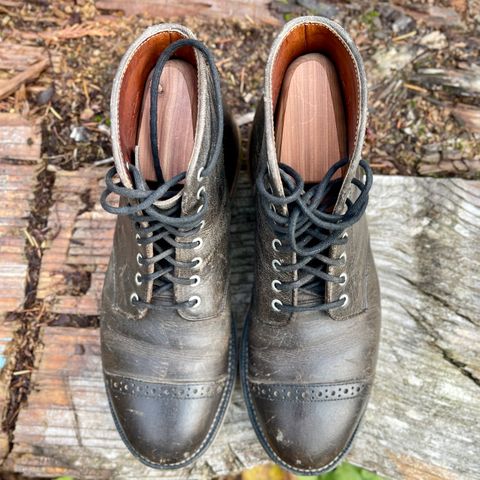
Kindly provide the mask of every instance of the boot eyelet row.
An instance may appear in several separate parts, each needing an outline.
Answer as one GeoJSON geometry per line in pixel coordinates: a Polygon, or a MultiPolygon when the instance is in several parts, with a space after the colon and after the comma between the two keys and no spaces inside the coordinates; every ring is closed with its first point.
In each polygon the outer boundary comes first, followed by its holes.
{"type": "Polygon", "coordinates": [[[280,291],[277,285],[281,285],[282,282],[276,279],[272,281],[271,286],[273,291],[279,293],[280,291]]]}
{"type": "Polygon", "coordinates": [[[190,277],[190,281],[191,279],[194,283],[191,284],[191,286],[198,286],[200,283],[200,277],[198,275],[194,275],[190,277]]]}
{"type": "Polygon", "coordinates": [[[195,265],[191,268],[195,269],[199,269],[203,263],[203,259],[200,257],[194,257],[192,260],[192,262],[195,262],[195,265]]]}
{"type": "Polygon", "coordinates": [[[135,305],[139,300],[139,298],[137,294],[136,293],[132,293],[130,297],[130,303],[131,305],[135,305]]]}
{"type": "MultiPolygon", "coordinates": [[[[201,199],[204,195],[206,190],[205,186],[201,186],[198,190],[196,196],[197,200],[201,200],[201,199]]],[[[203,210],[204,206],[204,204],[203,204],[198,207],[197,212],[198,213],[203,210]]]]}
{"type": "Polygon", "coordinates": [[[205,186],[201,186],[198,190],[196,196],[197,200],[200,200],[202,195],[205,191],[205,186]]]}
{"type": "Polygon", "coordinates": [[[201,303],[201,298],[195,294],[188,299],[189,302],[195,302],[195,304],[191,307],[189,308],[194,309],[195,309],[199,307],[201,303]]]}
{"type": "Polygon", "coordinates": [[[349,305],[350,301],[348,294],[342,294],[339,298],[339,300],[344,300],[344,302],[342,306],[339,308],[345,308],[349,305]]]}
{"type": "Polygon", "coordinates": [[[272,309],[276,312],[281,312],[281,310],[279,308],[279,306],[281,306],[284,304],[278,299],[273,299],[271,303],[271,305],[272,309]]]}

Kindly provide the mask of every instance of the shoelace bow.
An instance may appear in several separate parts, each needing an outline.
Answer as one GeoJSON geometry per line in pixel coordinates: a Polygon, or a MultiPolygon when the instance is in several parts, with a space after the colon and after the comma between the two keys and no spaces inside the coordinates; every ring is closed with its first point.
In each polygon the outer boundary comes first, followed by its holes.
{"type": "MultiPolygon", "coordinates": [[[[295,170],[284,164],[279,164],[280,173],[284,190],[284,196],[277,196],[267,191],[268,175],[266,171],[257,178],[257,186],[260,196],[262,209],[265,213],[267,222],[275,237],[271,246],[279,252],[296,253],[296,262],[289,264],[274,260],[278,272],[298,272],[297,280],[289,282],[273,281],[272,286],[278,291],[286,291],[300,288],[318,293],[324,290],[325,281],[343,285],[344,279],[340,276],[331,275],[326,271],[328,266],[343,266],[342,258],[335,259],[328,257],[328,249],[334,245],[344,245],[349,240],[343,234],[345,229],[356,223],[364,213],[368,202],[368,194],[372,184],[372,172],[368,164],[362,160],[360,165],[365,175],[365,182],[352,178],[352,184],[359,189],[359,194],[354,202],[347,198],[345,212],[341,214],[330,213],[336,199],[338,190],[343,179],[332,179],[335,173],[347,164],[348,160],[341,160],[331,167],[321,182],[304,191],[304,181],[295,170]],[[282,206],[286,206],[287,214],[279,213],[282,206]]],[[[329,303],[323,302],[305,305],[287,305],[277,299],[272,302],[272,308],[289,313],[304,311],[323,311],[344,306],[347,298],[340,299],[329,303]]]]}
{"type": "MultiPolygon", "coordinates": [[[[152,153],[159,186],[156,190],[151,190],[139,170],[130,162],[129,167],[134,188],[127,188],[119,181],[115,183],[116,168],[112,167],[106,174],[106,188],[101,197],[101,205],[107,212],[118,215],[128,215],[135,224],[137,243],[141,245],[153,244],[154,255],[149,258],[143,258],[139,252],[136,259],[140,266],[154,265],[154,272],[138,274],[135,279],[138,284],[152,281],[154,286],[152,298],[157,298],[172,289],[174,284],[195,285],[200,279],[195,275],[185,279],[174,275],[174,268],[191,269],[198,268],[202,260],[198,256],[188,263],[175,259],[175,249],[192,249],[201,247],[203,240],[199,237],[189,241],[176,240],[197,235],[203,227],[203,219],[208,208],[208,199],[202,186],[197,193],[197,198],[202,200],[202,204],[196,213],[186,216],[181,216],[181,195],[169,208],[163,208],[157,203],[172,198],[178,191],[180,184],[186,177],[186,171],[167,181],[162,177],[158,149],[157,110],[158,90],[161,74],[166,63],[177,49],[190,46],[198,50],[205,58],[209,67],[211,80],[213,86],[216,121],[212,123],[212,139],[205,167],[200,169],[198,173],[199,181],[211,174],[219,159],[223,138],[223,108],[221,99],[220,80],[212,54],[201,42],[193,39],[183,39],[173,43],[162,52],[154,68],[151,85],[151,115],[150,120],[152,153]],[[113,193],[128,200],[128,205],[116,207],[107,202],[107,197],[113,193]]],[[[155,310],[189,308],[198,306],[198,297],[192,296],[188,301],[163,303],[158,302],[152,303],[141,300],[135,292],[131,298],[131,302],[141,308],[146,308],[155,310]]]]}

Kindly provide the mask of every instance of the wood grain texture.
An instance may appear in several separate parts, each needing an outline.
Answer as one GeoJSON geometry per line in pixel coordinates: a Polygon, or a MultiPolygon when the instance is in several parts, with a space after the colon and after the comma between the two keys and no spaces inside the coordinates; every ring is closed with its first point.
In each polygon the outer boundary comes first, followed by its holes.
{"type": "Polygon", "coordinates": [[[45,49],[41,47],[30,45],[15,44],[3,41],[5,42],[0,43],[0,69],[7,70],[22,71],[29,66],[45,58],[45,49]]]}
{"type": "MultiPolygon", "coordinates": [[[[3,158],[7,157],[40,162],[40,131],[37,124],[33,124],[17,115],[0,114],[0,191],[2,195],[0,206],[0,423],[5,420],[10,397],[9,388],[19,343],[15,339],[15,333],[19,327],[19,321],[8,318],[8,313],[21,309],[25,301],[25,293],[28,271],[28,260],[25,255],[26,233],[37,180],[38,164],[18,165],[3,158]]],[[[8,433],[2,430],[0,432],[0,464],[9,450],[9,442],[8,433]]]]}
{"type": "MultiPolygon", "coordinates": [[[[193,150],[197,117],[197,77],[195,68],[186,61],[179,59],[174,59],[166,62],[161,76],[158,90],[157,115],[157,130],[158,140],[157,145],[162,175],[165,180],[169,180],[175,176],[187,170],[193,150]]],[[[152,153],[150,129],[151,73],[147,81],[143,99],[139,125],[137,143],[138,147],[138,167],[146,180],[157,180],[152,153]]]]}
{"type": "Polygon", "coordinates": [[[3,80],[0,84],[0,100],[7,97],[13,93],[23,84],[28,83],[34,80],[49,66],[50,62],[49,58],[45,58],[35,63],[13,77],[7,80],[3,80]]]}
{"type": "Polygon", "coordinates": [[[480,432],[477,427],[480,411],[480,258],[478,239],[480,234],[480,182],[474,181],[403,177],[377,177],[372,194],[369,216],[372,245],[381,282],[383,322],[382,341],[373,400],[368,410],[363,428],[349,459],[394,478],[451,479],[480,479],[480,432]]]}
{"type": "Polygon", "coordinates": [[[278,160],[292,167],[299,172],[306,183],[319,183],[333,164],[347,156],[346,120],[340,83],[334,64],[326,56],[316,53],[303,55],[292,62],[285,74],[276,110],[275,135],[278,160]]]}
{"type": "Polygon", "coordinates": [[[470,132],[480,134],[480,108],[462,104],[459,104],[452,108],[452,113],[457,120],[470,132]]]}
{"type": "Polygon", "coordinates": [[[63,171],[56,173],[53,196],[54,203],[50,210],[48,221],[49,236],[42,260],[37,293],[37,297],[51,302],[51,312],[81,315],[96,315],[98,311],[98,304],[111,249],[115,223],[115,217],[104,211],[99,204],[99,197],[104,188],[105,168],[86,167],[72,172],[63,171]]]}
{"type": "Polygon", "coordinates": [[[278,25],[280,24],[279,20],[272,15],[268,7],[270,0],[241,0],[237,1],[213,0],[180,0],[175,2],[171,2],[167,0],[144,0],[140,2],[128,0],[96,0],[95,4],[97,8],[107,10],[121,10],[127,15],[143,15],[160,18],[172,18],[193,15],[214,18],[241,18],[248,17],[254,21],[267,24],[278,25]]]}
{"type": "MultiPolygon", "coordinates": [[[[476,428],[480,414],[480,306],[478,273],[480,266],[478,240],[480,233],[480,182],[421,178],[376,177],[369,207],[370,231],[382,288],[383,330],[376,384],[363,426],[348,460],[395,479],[450,480],[480,479],[480,431],[476,428]]],[[[266,457],[252,432],[238,386],[224,426],[212,448],[190,471],[160,472],[141,466],[124,448],[110,418],[101,375],[98,334],[96,330],[48,327],[43,330],[43,352],[37,352],[38,370],[33,377],[35,387],[18,419],[13,449],[4,467],[31,476],[54,476],[66,474],[85,479],[189,478],[204,479],[238,471],[265,461],[266,457]]],[[[250,299],[253,277],[254,211],[249,184],[242,176],[233,207],[232,242],[232,297],[235,320],[241,325],[250,299]]]]}
{"type": "Polygon", "coordinates": [[[28,262],[24,253],[26,237],[25,230],[28,225],[28,219],[36,181],[37,171],[36,165],[16,165],[0,160],[0,189],[3,197],[0,206],[0,317],[5,314],[16,310],[23,306],[28,266],[28,262]]]}
{"type": "MultiPolygon", "coordinates": [[[[10,383],[15,364],[16,355],[18,348],[18,343],[16,340],[15,334],[19,327],[19,321],[7,321],[5,316],[0,314],[0,420],[2,424],[6,417],[7,412],[10,399],[10,383]]],[[[10,449],[9,444],[9,434],[2,429],[0,432],[0,465],[10,449]]]]}
{"type": "Polygon", "coordinates": [[[41,151],[41,131],[39,122],[34,122],[23,117],[17,114],[0,113],[0,159],[12,159],[39,162],[41,151]]]}

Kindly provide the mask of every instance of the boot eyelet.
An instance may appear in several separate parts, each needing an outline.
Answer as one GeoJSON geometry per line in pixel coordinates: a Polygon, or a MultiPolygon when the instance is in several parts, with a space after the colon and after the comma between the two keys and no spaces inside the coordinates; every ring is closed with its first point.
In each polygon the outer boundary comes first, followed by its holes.
{"type": "Polygon", "coordinates": [[[203,262],[203,259],[200,257],[196,257],[192,259],[192,262],[195,262],[195,265],[192,267],[195,269],[199,269],[201,266],[203,262]]]}
{"type": "Polygon", "coordinates": [[[203,204],[199,206],[197,210],[197,214],[198,213],[203,210],[204,206],[204,204],[203,204]]]}
{"type": "Polygon", "coordinates": [[[283,304],[279,299],[273,299],[271,303],[271,305],[272,309],[276,312],[281,312],[281,311],[279,307],[280,306],[284,305],[283,304]]]}
{"type": "Polygon", "coordinates": [[[348,239],[349,237],[348,232],[346,231],[344,231],[341,237],[341,239],[348,239]]]}
{"type": "Polygon", "coordinates": [[[143,245],[142,244],[138,242],[143,238],[137,233],[135,237],[137,242],[137,245],[139,246],[143,245]]]}
{"type": "Polygon", "coordinates": [[[278,247],[281,247],[282,245],[281,241],[278,239],[276,238],[272,240],[272,247],[275,252],[279,252],[278,247]]]}
{"type": "Polygon", "coordinates": [[[194,247],[192,248],[195,250],[201,249],[203,245],[203,239],[199,237],[193,239],[193,243],[197,243],[198,244],[194,247]]]}
{"type": "Polygon", "coordinates": [[[204,177],[203,178],[202,173],[204,169],[204,167],[200,167],[197,174],[197,181],[202,181],[204,177]]]}
{"type": "Polygon", "coordinates": [[[271,284],[272,290],[278,293],[280,292],[280,291],[277,286],[277,285],[281,285],[282,282],[276,279],[271,282],[271,284]]]}
{"type": "Polygon", "coordinates": [[[275,271],[278,272],[279,272],[279,271],[278,267],[282,264],[281,263],[279,260],[275,259],[272,262],[272,266],[275,271]]]}
{"type": "Polygon", "coordinates": [[[339,260],[343,260],[342,265],[346,265],[347,261],[347,256],[346,252],[344,252],[340,255],[339,260]]]}
{"type": "Polygon", "coordinates": [[[198,286],[200,283],[200,277],[198,275],[194,275],[190,277],[190,281],[191,280],[195,282],[190,285],[192,286],[198,286]]]}
{"type": "Polygon", "coordinates": [[[345,286],[348,280],[348,276],[346,272],[344,272],[340,275],[340,279],[342,279],[342,281],[338,284],[341,286],[345,286]]]}
{"type": "Polygon", "coordinates": [[[203,220],[200,222],[199,231],[201,231],[205,226],[205,220],[203,220]]]}
{"type": "Polygon", "coordinates": [[[339,298],[339,300],[344,300],[344,302],[342,306],[339,308],[345,308],[349,305],[350,301],[349,296],[346,294],[342,294],[339,298]]]}
{"type": "Polygon", "coordinates": [[[196,196],[197,200],[201,200],[200,199],[202,195],[205,191],[205,186],[201,186],[198,190],[196,196]]]}
{"type": "Polygon", "coordinates": [[[130,297],[130,303],[131,305],[135,305],[139,300],[139,298],[137,294],[136,293],[132,293],[130,297]]]}
{"type": "Polygon", "coordinates": [[[135,276],[135,282],[137,286],[139,286],[143,283],[142,276],[138,271],[135,276]]]}
{"type": "Polygon", "coordinates": [[[195,304],[189,308],[194,309],[195,309],[199,307],[201,303],[201,299],[199,296],[195,295],[193,296],[192,296],[187,300],[190,302],[195,302],[195,304]]]}
{"type": "Polygon", "coordinates": [[[139,266],[143,266],[143,257],[141,253],[138,253],[136,258],[137,262],[137,263],[139,266]]]}

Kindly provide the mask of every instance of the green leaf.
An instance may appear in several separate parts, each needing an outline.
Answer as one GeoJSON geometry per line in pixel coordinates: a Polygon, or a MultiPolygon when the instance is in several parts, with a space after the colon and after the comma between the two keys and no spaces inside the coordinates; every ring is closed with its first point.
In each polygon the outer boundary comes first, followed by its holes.
{"type": "Polygon", "coordinates": [[[378,476],[376,474],[363,469],[352,465],[345,462],[331,472],[318,476],[299,476],[296,478],[303,480],[383,480],[378,476]]]}

